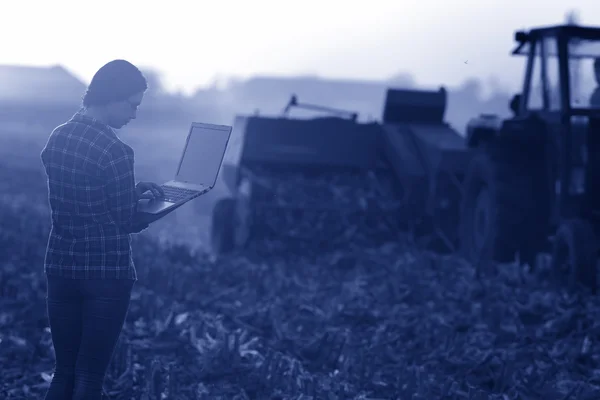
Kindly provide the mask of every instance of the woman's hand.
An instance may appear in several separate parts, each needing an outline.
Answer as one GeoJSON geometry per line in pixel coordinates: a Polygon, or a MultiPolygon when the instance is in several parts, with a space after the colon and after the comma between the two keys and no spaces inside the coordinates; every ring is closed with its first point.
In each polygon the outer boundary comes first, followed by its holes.
{"type": "Polygon", "coordinates": [[[161,187],[155,183],[149,182],[138,182],[135,188],[139,199],[151,199],[163,197],[164,193],[161,187]],[[150,191],[152,193],[146,193],[150,191]]]}

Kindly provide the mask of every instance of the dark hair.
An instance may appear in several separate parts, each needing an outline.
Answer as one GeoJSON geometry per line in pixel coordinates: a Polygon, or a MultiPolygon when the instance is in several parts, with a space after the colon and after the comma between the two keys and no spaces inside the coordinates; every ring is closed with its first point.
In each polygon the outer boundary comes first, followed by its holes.
{"type": "Polygon", "coordinates": [[[113,102],[125,100],[135,94],[141,92],[146,91],[148,87],[146,78],[138,68],[129,62],[121,59],[111,61],[104,65],[96,72],[83,97],[83,107],[98,106],[102,106],[113,102]]]}

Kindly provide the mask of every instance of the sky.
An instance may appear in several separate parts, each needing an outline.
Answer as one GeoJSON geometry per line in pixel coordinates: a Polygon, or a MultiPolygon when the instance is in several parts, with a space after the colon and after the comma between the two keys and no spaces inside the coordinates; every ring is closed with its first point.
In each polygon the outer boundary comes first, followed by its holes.
{"type": "Polygon", "coordinates": [[[209,1],[175,0],[164,1],[114,0],[92,1],[86,0],[21,0],[4,6],[0,18],[0,35],[3,39],[0,63],[44,66],[61,64],[87,83],[99,67],[112,59],[124,58],[141,67],[152,67],[162,73],[168,89],[190,93],[197,88],[230,77],[245,78],[258,75],[313,75],[325,78],[368,80],[383,80],[399,73],[411,73],[420,85],[433,87],[458,85],[470,78],[478,78],[490,87],[494,85],[514,90],[520,86],[524,59],[511,57],[515,30],[563,22],[568,10],[577,10],[582,25],[600,25],[600,0],[373,0],[369,1],[333,0],[272,1],[266,0],[231,0],[209,1]]]}

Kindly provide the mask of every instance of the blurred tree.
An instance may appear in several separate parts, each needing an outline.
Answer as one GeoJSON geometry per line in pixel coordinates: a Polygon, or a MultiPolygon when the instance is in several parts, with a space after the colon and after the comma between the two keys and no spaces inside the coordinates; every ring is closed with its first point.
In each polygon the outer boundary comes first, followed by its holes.
{"type": "Polygon", "coordinates": [[[399,88],[412,89],[416,87],[416,82],[412,74],[404,72],[400,72],[393,75],[388,79],[386,83],[391,86],[399,88]]]}
{"type": "Polygon", "coordinates": [[[147,96],[152,97],[157,97],[167,95],[167,92],[165,88],[162,73],[153,68],[145,67],[140,69],[146,78],[148,85],[147,96]]]}
{"type": "Polygon", "coordinates": [[[571,10],[566,13],[565,17],[565,21],[567,25],[573,25],[575,26],[580,24],[580,19],[579,14],[577,10],[571,10]]]}
{"type": "Polygon", "coordinates": [[[458,90],[460,92],[467,98],[473,99],[475,101],[481,100],[483,90],[482,85],[479,79],[475,78],[470,78],[465,81],[458,90]]]}

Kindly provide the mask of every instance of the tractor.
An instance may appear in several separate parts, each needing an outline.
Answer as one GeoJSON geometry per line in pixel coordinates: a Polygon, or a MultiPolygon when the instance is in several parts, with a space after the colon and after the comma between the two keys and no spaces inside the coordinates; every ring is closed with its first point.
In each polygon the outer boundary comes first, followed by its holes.
{"type": "Polygon", "coordinates": [[[560,25],[515,32],[516,47],[511,54],[527,57],[522,89],[514,98],[512,104],[514,115],[506,120],[490,115],[474,118],[467,126],[466,144],[474,153],[463,183],[459,231],[460,251],[472,263],[498,262],[505,263],[517,261],[536,269],[539,254],[551,254],[551,274],[555,281],[573,287],[583,287],[595,293],[597,289],[597,237],[600,226],[600,121],[600,61],[600,28],[566,25],[560,25]]]}

